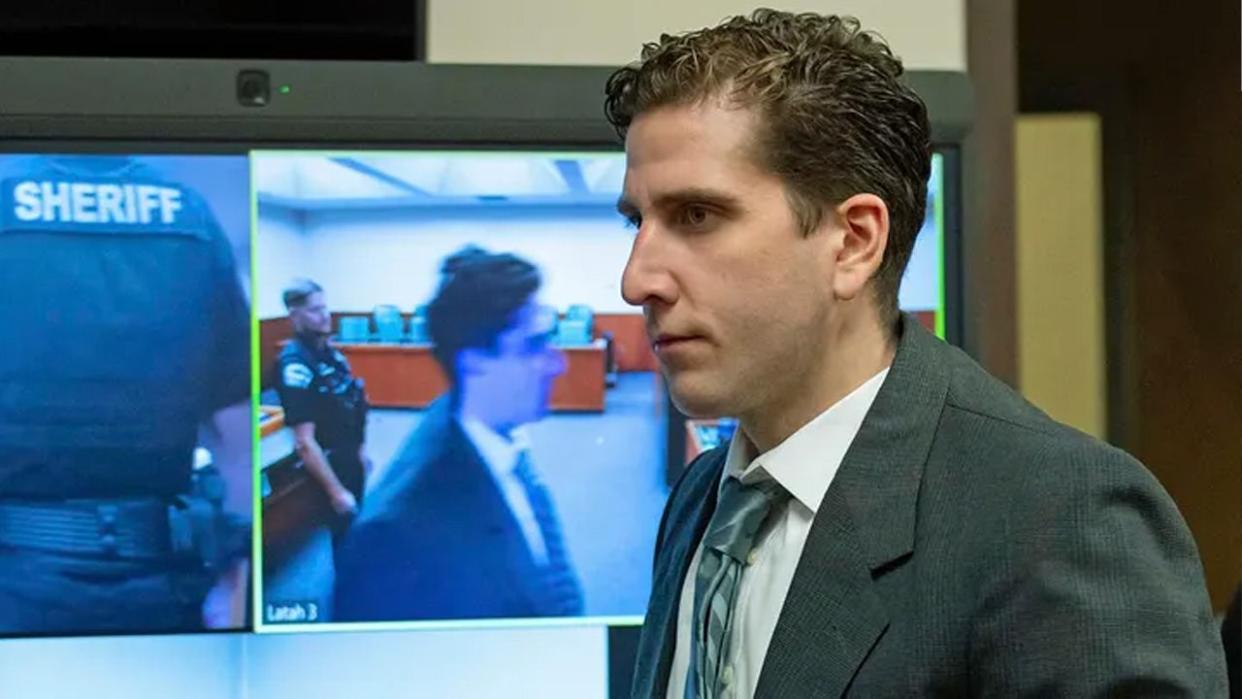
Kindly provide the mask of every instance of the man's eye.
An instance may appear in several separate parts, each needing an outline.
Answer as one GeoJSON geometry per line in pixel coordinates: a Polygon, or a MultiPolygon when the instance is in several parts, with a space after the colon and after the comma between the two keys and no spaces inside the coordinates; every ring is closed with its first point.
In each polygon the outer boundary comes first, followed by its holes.
{"type": "Polygon", "coordinates": [[[703,206],[691,205],[682,209],[681,216],[682,224],[692,227],[700,227],[708,223],[712,214],[710,210],[703,206]]]}
{"type": "Polygon", "coordinates": [[[625,217],[627,227],[631,228],[636,230],[640,228],[642,223],[642,218],[638,215],[631,215],[625,217]]]}

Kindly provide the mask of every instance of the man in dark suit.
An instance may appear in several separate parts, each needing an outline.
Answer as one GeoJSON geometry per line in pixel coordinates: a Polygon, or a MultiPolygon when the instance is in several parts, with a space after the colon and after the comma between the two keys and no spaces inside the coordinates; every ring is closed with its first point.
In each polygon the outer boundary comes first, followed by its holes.
{"type": "Polygon", "coordinates": [[[1222,654],[1195,545],[1172,500],[1143,466],[1122,452],[1051,420],[897,309],[897,291],[924,215],[930,148],[926,106],[899,78],[903,68],[879,38],[860,31],[856,19],[760,11],[709,29],[661,39],[608,81],[607,114],[626,139],[627,171],[619,208],[637,230],[622,284],[625,300],[643,307],[653,345],[674,402],[691,417],[737,416],[741,427],[730,444],[696,458],[675,485],[659,529],[651,599],[640,642],[633,694],[637,697],[1139,696],[1220,696],[1226,691],[1222,654]]]}
{"type": "Polygon", "coordinates": [[[431,406],[374,491],[349,536],[338,562],[334,620],[343,621],[450,619],[579,615],[584,608],[581,587],[569,558],[552,499],[533,468],[523,428],[546,414],[553,380],[564,371],[564,357],[549,344],[555,330],[556,312],[534,300],[541,282],[536,266],[511,254],[492,254],[472,246],[450,257],[443,266],[443,280],[428,310],[428,324],[435,356],[452,384],[449,392],[431,406]]]}

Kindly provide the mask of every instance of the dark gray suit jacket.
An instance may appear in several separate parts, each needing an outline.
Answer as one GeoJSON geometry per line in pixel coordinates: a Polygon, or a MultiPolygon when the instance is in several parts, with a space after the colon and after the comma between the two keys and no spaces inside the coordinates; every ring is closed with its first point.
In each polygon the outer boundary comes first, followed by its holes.
{"type": "MultiPolygon", "coordinates": [[[[1146,469],[1125,453],[1052,421],[969,359],[905,317],[894,364],[817,513],[765,657],[756,697],[1055,696],[1224,696],[1227,692],[1223,656],[1195,544],[1174,503],[1146,469]]],[[[713,509],[726,451],[723,447],[696,458],[673,489],[658,534],[651,601],[641,636],[633,696],[664,698],[673,653],[681,582],[713,509]]]]}

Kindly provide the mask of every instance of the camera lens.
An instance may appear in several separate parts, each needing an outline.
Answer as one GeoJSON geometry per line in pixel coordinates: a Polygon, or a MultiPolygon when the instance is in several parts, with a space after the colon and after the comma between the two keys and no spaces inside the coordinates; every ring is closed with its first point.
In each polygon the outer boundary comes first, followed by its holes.
{"type": "Polygon", "coordinates": [[[238,73],[236,87],[236,94],[238,102],[244,106],[254,107],[265,106],[270,101],[270,80],[267,72],[255,70],[246,70],[238,73]]]}

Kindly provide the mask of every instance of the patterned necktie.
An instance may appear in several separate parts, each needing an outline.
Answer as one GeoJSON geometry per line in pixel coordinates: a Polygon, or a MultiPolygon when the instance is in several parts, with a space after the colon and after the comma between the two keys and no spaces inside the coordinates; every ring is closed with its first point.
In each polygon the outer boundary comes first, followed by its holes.
{"type": "Polygon", "coordinates": [[[540,605],[544,616],[571,616],[582,615],[584,606],[581,586],[566,551],[558,516],[548,490],[535,473],[528,450],[522,450],[513,472],[521,483],[531,506],[546,549],[547,561],[541,570],[543,576],[540,605]]]}
{"type": "Polygon", "coordinates": [[[711,699],[729,694],[731,672],[724,671],[732,632],[738,585],[754,544],[756,535],[771,512],[790,495],[774,481],[766,480],[747,486],[731,476],[726,480],[719,500],[703,540],[703,547],[695,580],[690,662],[685,692],[686,699],[711,699]]]}

